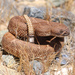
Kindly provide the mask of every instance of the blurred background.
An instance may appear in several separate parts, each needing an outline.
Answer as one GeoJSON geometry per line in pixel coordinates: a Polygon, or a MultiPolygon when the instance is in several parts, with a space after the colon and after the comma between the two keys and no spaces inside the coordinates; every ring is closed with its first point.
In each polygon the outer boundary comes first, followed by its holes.
{"type": "Polygon", "coordinates": [[[48,13],[50,17],[58,17],[58,15],[61,16],[63,15],[61,14],[65,14],[63,16],[66,17],[73,19],[75,14],[75,1],[73,0],[0,0],[0,30],[6,29],[7,28],[8,22],[12,16],[21,15],[28,14],[28,16],[37,17],[40,18],[41,16],[42,19],[46,18],[47,15],[46,14],[46,10],[48,10],[47,14],[48,13]],[[35,16],[34,15],[35,13],[35,16]],[[67,16],[64,16],[65,15],[67,16]],[[4,23],[6,24],[3,24],[4,23]]]}
{"type": "MultiPolygon", "coordinates": [[[[75,0],[0,0],[0,50],[2,50],[1,41],[4,34],[8,31],[7,28],[9,21],[13,16],[22,15],[26,14],[30,17],[34,17],[39,18],[46,20],[52,21],[55,22],[63,23],[67,26],[68,26],[70,30],[70,34],[67,38],[66,36],[65,38],[64,45],[65,43],[63,50],[62,48],[61,57],[61,61],[62,62],[58,63],[60,58],[58,56],[56,59],[53,63],[53,65],[51,65],[49,71],[45,74],[43,75],[50,75],[50,70],[52,73],[51,75],[75,75],[75,0]],[[59,68],[55,67],[56,65],[60,65],[59,68]],[[58,71],[61,69],[62,71],[64,73],[61,73],[61,71],[58,71]],[[62,66],[64,69],[64,70],[61,68],[62,66]],[[68,70],[66,69],[67,67],[68,69],[68,70]]],[[[9,60],[13,59],[12,63],[10,64],[13,65],[13,61],[14,63],[14,64],[18,65],[14,58],[10,56],[6,56],[2,54],[2,60],[3,60],[2,64],[5,64],[7,67],[12,68],[15,70],[17,70],[13,68],[15,67],[16,69],[16,66],[11,66],[9,64],[9,60]],[[4,59],[8,58],[7,59],[7,60],[4,59]],[[8,59],[8,63],[7,61],[8,59]]],[[[14,71],[14,74],[10,73],[9,72],[8,70],[8,74],[10,75],[22,75],[19,73],[15,73],[14,71]]],[[[36,72],[37,74],[35,75],[41,75],[39,74],[38,73],[40,71],[36,72]]],[[[7,72],[3,72],[4,74],[5,75],[7,74],[7,72]]],[[[34,67],[38,67],[36,66],[34,65],[34,67]]],[[[2,70],[1,68],[3,67],[1,67],[0,70],[2,70]]]]}

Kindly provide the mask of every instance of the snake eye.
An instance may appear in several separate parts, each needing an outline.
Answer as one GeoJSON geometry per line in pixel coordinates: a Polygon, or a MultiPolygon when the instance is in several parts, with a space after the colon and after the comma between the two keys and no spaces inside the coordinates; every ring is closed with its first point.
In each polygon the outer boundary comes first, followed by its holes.
{"type": "Polygon", "coordinates": [[[65,30],[60,30],[61,35],[66,36],[70,34],[70,32],[68,28],[65,30]]]}

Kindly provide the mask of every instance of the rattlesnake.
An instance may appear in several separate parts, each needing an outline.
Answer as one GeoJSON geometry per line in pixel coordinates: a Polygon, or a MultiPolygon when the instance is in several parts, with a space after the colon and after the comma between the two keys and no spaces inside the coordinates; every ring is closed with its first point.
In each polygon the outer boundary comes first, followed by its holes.
{"type": "MultiPolygon", "coordinates": [[[[34,38],[36,35],[37,40],[39,41],[40,45],[37,44],[37,42],[33,44],[29,42],[23,41],[16,38],[15,39],[16,33],[17,31],[17,36],[24,37],[26,37],[28,34],[27,25],[26,25],[27,23],[24,17],[25,16],[16,16],[12,18],[9,22],[8,28],[9,32],[6,33],[3,37],[2,42],[2,46],[6,52],[7,51],[9,53],[10,53],[18,57],[20,57],[20,49],[22,52],[22,48],[20,47],[24,47],[26,52],[27,52],[29,59],[33,56],[31,55],[34,55],[34,57],[41,57],[46,56],[44,57],[48,56],[49,53],[54,52],[59,52],[59,50],[62,46],[64,41],[64,36],[65,36],[69,35],[69,31],[68,27],[63,24],[52,22],[46,21],[41,19],[29,17],[32,23],[33,28],[32,30],[34,29],[34,32],[32,31],[32,34],[35,35],[34,38]],[[54,36],[58,37],[53,40],[54,41],[48,42],[48,41],[54,36]],[[63,35],[62,33],[65,31],[65,32],[63,35]]],[[[29,35],[31,35],[30,33],[29,35]]]]}
{"type": "MultiPolygon", "coordinates": [[[[69,31],[68,27],[63,24],[52,22],[51,22],[44,20],[36,18],[29,17],[25,15],[26,16],[16,16],[12,18],[11,19],[9,22],[8,28],[9,32],[5,33],[2,39],[2,46],[6,52],[7,52],[15,56],[21,58],[22,56],[22,59],[25,59],[25,63],[27,61],[28,66],[27,64],[28,69],[25,72],[26,75],[32,75],[30,71],[31,68],[29,68],[30,66],[28,62],[30,60],[36,59],[37,60],[47,60],[47,57],[49,60],[49,57],[52,57],[54,52],[57,53],[53,56],[56,56],[61,50],[64,44],[64,36],[68,36],[69,35],[69,31]],[[25,40],[25,42],[22,38],[22,40],[17,38],[19,37],[28,39],[28,41],[25,40]]],[[[26,63],[23,67],[26,67],[26,63]]]]}

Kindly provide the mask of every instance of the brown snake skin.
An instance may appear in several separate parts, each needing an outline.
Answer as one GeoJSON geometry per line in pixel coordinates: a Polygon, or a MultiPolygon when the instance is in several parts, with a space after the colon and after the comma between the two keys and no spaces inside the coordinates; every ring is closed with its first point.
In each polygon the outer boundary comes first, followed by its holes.
{"type": "Polygon", "coordinates": [[[24,51],[28,54],[28,58],[31,60],[34,54],[34,59],[37,59],[39,56],[39,58],[43,57],[43,59],[46,59],[49,54],[53,52],[57,52],[59,53],[62,46],[63,46],[64,40],[64,36],[68,36],[69,35],[69,31],[68,27],[63,24],[52,22],[51,22],[44,20],[36,18],[34,18],[30,17],[30,19],[32,23],[34,31],[34,33],[37,39],[38,40],[35,39],[35,40],[34,44],[29,42],[28,42],[18,39],[15,37],[16,35],[20,37],[25,37],[29,34],[27,34],[28,30],[26,29],[28,29],[26,24],[26,20],[25,20],[24,16],[16,16],[12,18],[11,19],[9,22],[8,28],[9,32],[6,33],[3,37],[2,42],[2,46],[6,52],[7,51],[9,53],[14,55],[15,56],[20,57],[24,51]],[[56,38],[50,42],[49,42],[51,38],[52,40],[53,36],[56,36],[56,38]],[[37,44],[37,40],[40,44],[41,45],[37,44]]]}

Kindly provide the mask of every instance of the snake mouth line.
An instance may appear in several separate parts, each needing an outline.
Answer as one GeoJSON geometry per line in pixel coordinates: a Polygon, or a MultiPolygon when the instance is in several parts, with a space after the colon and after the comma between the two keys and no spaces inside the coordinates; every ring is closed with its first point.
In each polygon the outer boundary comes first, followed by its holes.
{"type": "Polygon", "coordinates": [[[69,29],[66,30],[62,31],[61,31],[58,33],[52,33],[51,36],[60,37],[68,36],[70,33],[69,29]]]}

